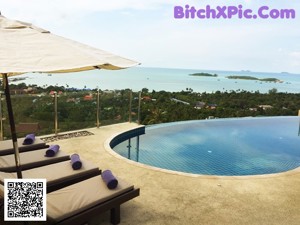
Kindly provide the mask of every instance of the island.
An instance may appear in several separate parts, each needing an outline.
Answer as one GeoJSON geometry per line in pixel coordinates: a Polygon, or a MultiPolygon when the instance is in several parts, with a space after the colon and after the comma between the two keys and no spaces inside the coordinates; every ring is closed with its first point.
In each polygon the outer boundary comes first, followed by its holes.
{"type": "Polygon", "coordinates": [[[231,75],[233,76],[228,76],[225,78],[232,79],[236,79],[251,80],[255,80],[265,82],[270,82],[280,83],[284,82],[276,78],[261,78],[261,79],[251,76],[243,76],[231,75]]]}
{"type": "Polygon", "coordinates": [[[16,78],[10,78],[9,81],[14,82],[25,80],[28,78],[26,77],[18,77],[16,78]]]}
{"type": "Polygon", "coordinates": [[[200,76],[213,77],[217,77],[218,75],[217,74],[213,74],[201,72],[202,73],[194,73],[189,75],[192,76],[200,76]]]}

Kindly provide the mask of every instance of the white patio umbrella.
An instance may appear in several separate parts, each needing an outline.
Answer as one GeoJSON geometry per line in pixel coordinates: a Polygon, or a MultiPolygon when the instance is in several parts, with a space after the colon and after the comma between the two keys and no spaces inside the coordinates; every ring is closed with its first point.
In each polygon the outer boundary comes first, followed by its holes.
{"type": "Polygon", "coordinates": [[[139,63],[80,43],[55,35],[46,30],[36,27],[29,23],[8,19],[0,14],[0,74],[2,74],[4,91],[5,92],[11,130],[12,140],[15,152],[15,156],[18,178],[22,178],[20,164],[19,151],[17,143],[17,138],[14,120],[8,83],[8,77],[20,74],[31,72],[60,73],[74,72],[98,69],[104,69],[115,70],[122,69],[138,65],[139,63]]]}

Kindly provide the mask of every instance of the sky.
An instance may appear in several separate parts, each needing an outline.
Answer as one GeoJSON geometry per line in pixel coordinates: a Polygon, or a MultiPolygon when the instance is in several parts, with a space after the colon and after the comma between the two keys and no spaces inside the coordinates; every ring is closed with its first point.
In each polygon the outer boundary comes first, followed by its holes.
{"type": "Polygon", "coordinates": [[[0,0],[0,10],[3,16],[12,19],[29,22],[48,30],[55,34],[93,46],[139,62],[145,67],[179,68],[211,70],[227,70],[231,71],[248,70],[259,72],[287,72],[300,74],[300,1],[290,0],[109,0],[8,0],[0,0]],[[249,8],[255,12],[262,6],[268,6],[269,10],[265,14],[271,10],[293,9],[296,15],[295,19],[240,19],[236,17],[230,18],[208,19],[190,18],[174,19],[174,7],[179,6],[185,8],[186,4],[198,10],[208,6],[212,8],[220,7],[239,6],[244,11],[249,8]]]}

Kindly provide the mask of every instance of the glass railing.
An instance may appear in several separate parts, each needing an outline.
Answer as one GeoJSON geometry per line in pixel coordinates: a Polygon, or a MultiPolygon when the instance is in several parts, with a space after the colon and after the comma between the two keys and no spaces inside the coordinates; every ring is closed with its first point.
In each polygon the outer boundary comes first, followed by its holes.
{"type": "MultiPolygon", "coordinates": [[[[19,89],[15,89],[11,88],[11,97],[18,137],[21,137],[28,133],[34,133],[37,135],[58,134],[60,133],[126,122],[140,123],[146,125],[179,121],[218,118],[266,116],[284,116],[295,115],[299,108],[299,94],[290,94],[278,93],[275,97],[267,94],[251,93],[242,92],[240,93],[224,93],[224,95],[217,93],[213,94],[185,92],[171,93],[163,91],[159,92],[148,92],[148,89],[143,89],[139,92],[133,92],[129,89],[121,90],[78,90],[66,89],[62,87],[51,87],[19,89]],[[263,109],[259,104],[262,102],[272,102],[270,109],[263,109]],[[244,101],[245,96],[249,96],[249,102],[244,101]],[[209,103],[217,101],[218,105],[209,103]],[[204,102],[198,102],[199,99],[204,102]]],[[[7,114],[6,103],[2,93],[0,108],[1,133],[6,139],[10,138],[10,128],[7,114]]]]}
{"type": "MultiPolygon", "coordinates": [[[[68,91],[64,92],[58,91],[35,93],[25,93],[22,91],[12,91],[11,97],[17,133],[19,138],[29,133],[34,133],[39,136],[49,134],[58,134],[64,132],[84,129],[126,122],[133,122],[138,123],[139,115],[139,92],[133,92],[127,88],[127,90],[115,91],[90,90],[82,91],[68,91]]],[[[11,137],[5,99],[2,94],[1,106],[2,128],[0,132],[3,134],[3,139],[8,139],[11,137]]]]}

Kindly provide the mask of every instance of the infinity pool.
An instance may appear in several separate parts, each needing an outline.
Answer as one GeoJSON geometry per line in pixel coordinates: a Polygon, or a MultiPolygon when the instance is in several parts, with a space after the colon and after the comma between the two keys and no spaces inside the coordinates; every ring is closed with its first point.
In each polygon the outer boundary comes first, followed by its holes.
{"type": "Polygon", "coordinates": [[[123,142],[112,148],[122,156],[138,162],[156,167],[177,171],[196,174],[233,176],[242,175],[248,175],[269,174],[282,172],[294,169],[300,166],[300,147],[299,124],[299,117],[261,117],[257,118],[227,119],[204,120],[170,123],[150,126],[146,127],[145,134],[123,142]]]}

